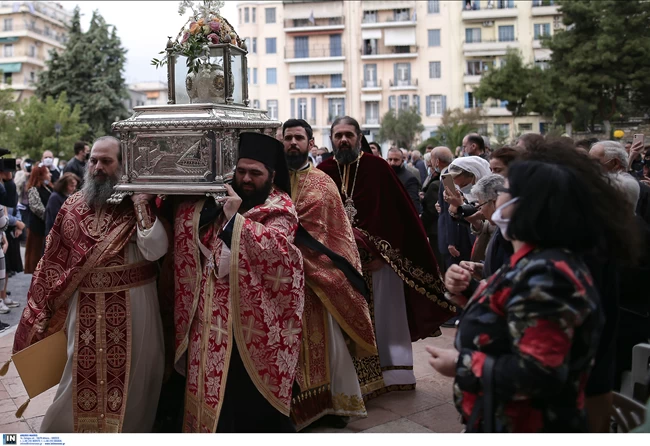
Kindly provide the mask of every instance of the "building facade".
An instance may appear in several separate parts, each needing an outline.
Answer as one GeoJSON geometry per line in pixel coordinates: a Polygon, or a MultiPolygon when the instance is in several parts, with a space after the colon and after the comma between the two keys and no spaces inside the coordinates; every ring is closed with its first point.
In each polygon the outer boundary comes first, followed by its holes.
{"type": "Polygon", "coordinates": [[[0,88],[12,88],[15,92],[15,100],[24,100],[34,95],[39,74],[46,68],[45,62],[50,59],[50,51],[62,50],[67,40],[66,26],[70,24],[73,13],[63,8],[60,4],[52,2],[8,2],[2,1],[0,7],[0,88]]]}
{"type": "Polygon", "coordinates": [[[130,97],[132,102],[132,106],[145,105],[167,105],[168,101],[168,87],[167,83],[159,81],[153,81],[151,82],[141,82],[132,84],[128,86],[130,97]],[[140,102],[144,99],[144,103],[140,102]]]}
{"type": "Polygon", "coordinates": [[[488,67],[499,65],[508,48],[518,48],[526,61],[544,66],[550,58],[549,51],[542,48],[541,39],[561,27],[561,17],[553,0],[484,0],[446,1],[442,0],[350,1],[286,1],[240,2],[238,6],[238,34],[248,42],[249,92],[252,106],[267,110],[271,116],[283,121],[293,117],[308,120],[314,129],[316,145],[330,147],[329,128],[334,118],[347,114],[358,118],[370,142],[378,135],[382,116],[390,109],[400,110],[415,106],[421,115],[425,130],[421,136],[422,141],[435,133],[444,109],[481,107],[486,115],[482,134],[513,137],[524,132],[545,132],[546,119],[532,115],[513,119],[502,101],[494,100],[484,105],[473,98],[472,91],[488,67]]]}

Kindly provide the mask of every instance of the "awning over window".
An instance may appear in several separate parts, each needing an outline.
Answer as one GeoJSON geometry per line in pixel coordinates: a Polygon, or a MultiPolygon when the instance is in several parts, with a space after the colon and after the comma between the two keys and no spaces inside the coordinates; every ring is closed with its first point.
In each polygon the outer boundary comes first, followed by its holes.
{"type": "Polygon", "coordinates": [[[1,37],[0,39],[0,43],[13,43],[18,41],[20,39],[17,37],[1,37]]]}
{"type": "Polygon", "coordinates": [[[5,64],[0,64],[0,70],[4,73],[17,73],[21,72],[22,64],[23,63],[3,63],[5,64]]]}
{"type": "Polygon", "coordinates": [[[379,94],[362,94],[361,97],[361,101],[364,102],[377,102],[381,101],[383,95],[379,94]]]}
{"type": "Polygon", "coordinates": [[[405,28],[384,29],[384,46],[411,46],[416,44],[416,30],[415,27],[405,28]]]}
{"type": "Polygon", "coordinates": [[[289,64],[289,75],[319,75],[342,74],[344,70],[344,62],[340,61],[325,61],[323,62],[307,62],[293,63],[289,64]]]}
{"type": "Polygon", "coordinates": [[[285,4],[283,9],[285,19],[308,19],[313,15],[314,19],[321,18],[343,17],[343,1],[333,1],[333,2],[311,3],[313,2],[285,4]]]}
{"type": "Polygon", "coordinates": [[[381,37],[381,30],[379,29],[363,29],[362,32],[362,38],[363,40],[370,39],[380,39],[381,37]]]}
{"type": "Polygon", "coordinates": [[[150,92],[146,92],[146,95],[147,99],[158,99],[160,95],[160,92],[158,91],[148,91],[150,92]]]}
{"type": "Polygon", "coordinates": [[[413,8],[416,6],[416,2],[412,0],[396,0],[392,1],[380,0],[367,0],[362,3],[362,8],[364,11],[381,10],[402,9],[413,8]]]}

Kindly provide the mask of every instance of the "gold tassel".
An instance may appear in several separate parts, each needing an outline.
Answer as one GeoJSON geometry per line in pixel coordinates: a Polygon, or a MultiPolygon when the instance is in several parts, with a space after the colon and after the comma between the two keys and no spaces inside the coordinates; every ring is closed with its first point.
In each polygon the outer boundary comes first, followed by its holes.
{"type": "Polygon", "coordinates": [[[0,376],[5,376],[7,373],[8,372],[11,361],[11,359],[10,358],[0,369],[0,376]]]}
{"type": "Polygon", "coordinates": [[[28,406],[31,399],[28,398],[26,402],[21,405],[18,409],[15,414],[16,418],[21,418],[27,407],[28,406]]]}

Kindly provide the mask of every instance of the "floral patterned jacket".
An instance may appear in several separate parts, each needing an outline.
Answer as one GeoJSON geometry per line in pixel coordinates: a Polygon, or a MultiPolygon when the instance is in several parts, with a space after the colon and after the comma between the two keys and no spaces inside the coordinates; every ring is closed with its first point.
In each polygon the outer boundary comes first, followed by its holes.
{"type": "Polygon", "coordinates": [[[483,365],[487,355],[494,357],[494,429],[498,432],[584,432],[588,430],[584,404],[584,390],[598,345],[600,332],[604,322],[598,295],[587,267],[576,255],[562,250],[536,250],[528,244],[512,255],[510,265],[505,265],[477,290],[463,313],[456,339],[456,347],[460,353],[457,365],[454,392],[455,404],[467,424],[477,404],[476,423],[467,429],[483,430],[481,405],[477,403],[483,398],[483,365]]]}

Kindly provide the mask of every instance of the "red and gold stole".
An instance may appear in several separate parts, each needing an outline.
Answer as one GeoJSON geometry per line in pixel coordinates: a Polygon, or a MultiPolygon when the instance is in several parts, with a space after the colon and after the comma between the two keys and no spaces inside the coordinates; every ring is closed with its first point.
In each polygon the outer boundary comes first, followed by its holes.
{"type": "Polygon", "coordinates": [[[209,261],[202,265],[200,257],[198,221],[204,201],[180,204],[175,221],[175,288],[176,362],[187,352],[187,377],[184,425],[184,432],[212,432],[216,430],[226,385],[233,338],[237,344],[243,362],[256,388],[280,412],[288,416],[300,345],[302,315],[304,300],[304,276],[301,252],[292,244],[298,221],[289,195],[274,188],[265,203],[250,210],[243,215],[236,215],[231,243],[228,275],[219,279],[216,273],[224,244],[217,236],[220,225],[205,244],[210,251],[216,270],[209,261]]]}
{"type": "Polygon", "coordinates": [[[85,201],[81,193],[76,193],[65,202],[47,239],[45,252],[36,269],[28,295],[28,301],[15,335],[13,352],[17,352],[63,328],[68,312],[68,303],[75,291],[79,290],[76,318],[73,406],[76,432],[120,432],[128,385],[128,374],[130,363],[130,315],[127,289],[156,279],[153,264],[131,265],[131,269],[125,267],[125,248],[136,229],[136,220],[130,200],[115,206],[107,206],[99,216],[85,201]]]}

